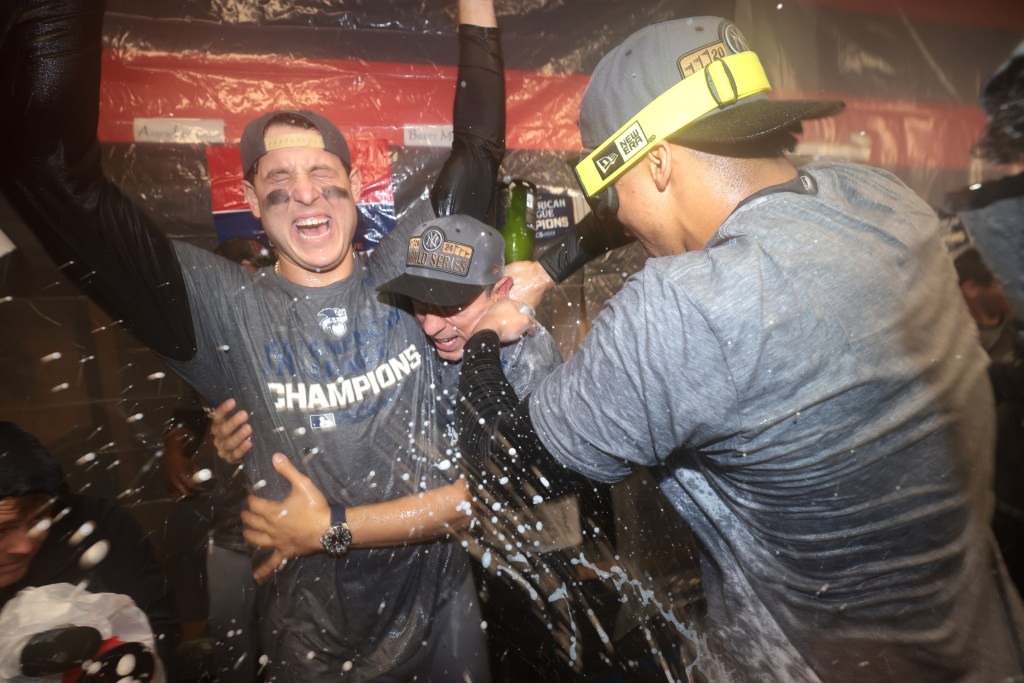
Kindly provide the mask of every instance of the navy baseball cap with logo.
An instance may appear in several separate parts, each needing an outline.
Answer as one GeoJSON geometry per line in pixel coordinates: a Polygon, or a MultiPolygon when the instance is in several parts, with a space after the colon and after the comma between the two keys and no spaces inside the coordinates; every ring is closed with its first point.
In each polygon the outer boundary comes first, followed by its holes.
{"type": "Polygon", "coordinates": [[[845,106],[839,101],[791,100],[769,99],[766,94],[772,88],[763,67],[735,24],[720,17],[696,17],[655,23],[638,31],[603,57],[597,66],[580,103],[579,126],[583,145],[590,151],[574,169],[587,197],[595,197],[635,164],[655,145],[664,139],[677,144],[698,143],[741,144],[781,130],[791,129],[802,121],[837,114],[845,106]]]}
{"type": "Polygon", "coordinates": [[[420,226],[409,239],[406,259],[402,274],[379,287],[380,292],[400,294],[429,304],[448,307],[465,304],[504,276],[504,240],[498,231],[482,222],[466,215],[452,215],[431,220],[420,226]]]}
{"type": "Polygon", "coordinates": [[[276,110],[263,115],[247,124],[243,132],[240,145],[243,173],[247,174],[252,171],[258,160],[267,153],[275,149],[297,147],[312,147],[322,149],[335,155],[342,161],[346,171],[351,172],[351,156],[347,142],[339,130],[324,117],[309,110],[276,110]],[[304,122],[308,129],[302,128],[287,134],[267,137],[266,132],[268,127],[275,122],[294,126],[294,122],[304,122]]]}

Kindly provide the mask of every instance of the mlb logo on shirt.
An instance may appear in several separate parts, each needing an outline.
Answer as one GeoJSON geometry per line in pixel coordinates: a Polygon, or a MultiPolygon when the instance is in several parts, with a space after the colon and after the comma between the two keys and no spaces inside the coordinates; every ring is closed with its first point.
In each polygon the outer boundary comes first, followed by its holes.
{"type": "Polygon", "coordinates": [[[312,429],[331,429],[336,427],[336,419],[334,413],[327,413],[329,414],[310,415],[310,425],[312,429]]]}

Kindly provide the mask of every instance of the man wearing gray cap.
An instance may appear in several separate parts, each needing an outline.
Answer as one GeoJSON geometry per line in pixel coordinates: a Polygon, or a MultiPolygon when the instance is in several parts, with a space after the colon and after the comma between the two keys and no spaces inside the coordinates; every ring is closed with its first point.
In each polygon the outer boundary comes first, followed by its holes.
{"type": "Polygon", "coordinates": [[[735,25],[717,17],[700,17],[655,24],[634,34],[599,62],[581,103],[580,128],[587,155],[575,168],[582,188],[601,212],[614,213],[651,257],[599,315],[579,352],[520,402],[506,392],[496,345],[520,334],[530,322],[513,307],[500,302],[483,316],[466,348],[460,387],[469,407],[458,419],[463,455],[556,471],[565,467],[600,481],[618,481],[638,465],[653,468],[665,493],[701,541],[708,628],[718,655],[709,659],[729,670],[714,681],[1014,681],[1021,672],[1021,600],[1009,584],[989,531],[994,413],[984,354],[972,332],[933,210],[893,176],[879,169],[824,161],[796,169],[785,156],[803,120],[837,113],[840,103],[770,100],[765,72],[735,25]]]}
{"type": "MultiPolygon", "coordinates": [[[[507,299],[513,286],[512,278],[504,274],[504,240],[497,230],[469,216],[455,215],[427,221],[409,236],[405,262],[396,275],[378,289],[382,292],[403,295],[410,299],[418,321],[446,367],[461,360],[464,346],[479,318],[494,301],[507,299]]],[[[561,361],[555,342],[543,328],[538,326],[534,334],[502,349],[503,367],[517,369],[513,383],[517,391],[522,392],[532,386],[539,370],[543,375],[561,361]]],[[[457,371],[450,385],[454,393],[457,382],[457,371]]]]}
{"type": "MultiPolygon", "coordinates": [[[[262,579],[281,567],[260,594],[261,646],[268,659],[267,680],[438,680],[487,680],[487,660],[468,557],[447,535],[467,523],[464,483],[451,481],[436,423],[432,378],[422,360],[429,350],[414,318],[376,293],[387,253],[362,254],[353,249],[361,181],[342,134],[320,114],[297,109],[270,113],[246,127],[241,140],[245,196],[275,248],[279,263],[254,275],[207,251],[169,239],[102,174],[97,129],[103,1],[14,0],[0,5],[0,124],[19,133],[8,149],[11,172],[0,177],[3,190],[57,264],[114,318],[122,321],[213,405],[237,394],[259,427],[244,472],[258,494],[272,500],[285,498],[291,485],[276,470],[282,452],[297,455],[296,465],[330,496],[330,520],[318,532],[316,555],[274,554],[256,568],[262,579]]],[[[504,81],[492,0],[459,0],[459,85],[455,99],[453,151],[432,190],[431,201],[412,207],[402,218],[418,225],[442,212],[485,216],[504,147],[504,81]]]]}

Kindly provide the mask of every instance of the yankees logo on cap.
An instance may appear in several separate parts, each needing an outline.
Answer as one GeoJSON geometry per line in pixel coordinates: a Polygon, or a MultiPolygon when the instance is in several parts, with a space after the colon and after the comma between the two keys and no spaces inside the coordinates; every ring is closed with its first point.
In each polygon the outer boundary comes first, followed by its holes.
{"type": "Polygon", "coordinates": [[[401,294],[426,303],[444,306],[454,306],[466,303],[478,295],[487,287],[498,282],[504,274],[504,240],[495,229],[469,216],[453,215],[432,220],[419,227],[409,239],[404,273],[379,287],[380,292],[401,294]]]}

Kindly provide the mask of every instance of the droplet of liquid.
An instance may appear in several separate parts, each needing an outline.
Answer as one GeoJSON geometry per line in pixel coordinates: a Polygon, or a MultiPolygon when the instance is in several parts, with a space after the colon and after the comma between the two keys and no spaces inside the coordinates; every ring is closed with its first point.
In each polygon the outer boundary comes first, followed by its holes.
{"type": "Polygon", "coordinates": [[[134,655],[129,653],[120,658],[116,666],[116,673],[121,676],[126,676],[132,673],[136,667],[136,659],[134,655]]]}
{"type": "Polygon", "coordinates": [[[95,530],[95,526],[93,522],[87,521],[78,528],[71,537],[68,542],[71,547],[76,547],[95,530]]]}
{"type": "Polygon", "coordinates": [[[104,560],[109,551],[109,542],[105,540],[101,540],[90,547],[84,552],[79,561],[80,568],[89,569],[95,566],[104,560]]]}

